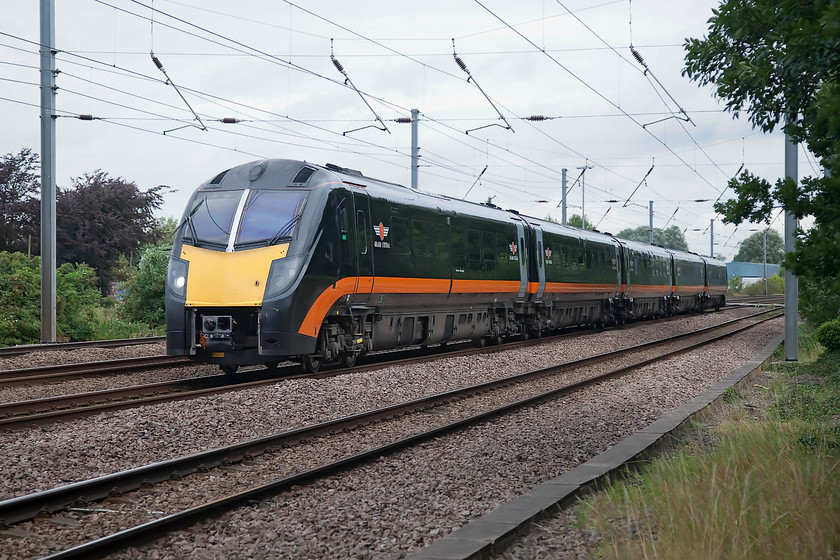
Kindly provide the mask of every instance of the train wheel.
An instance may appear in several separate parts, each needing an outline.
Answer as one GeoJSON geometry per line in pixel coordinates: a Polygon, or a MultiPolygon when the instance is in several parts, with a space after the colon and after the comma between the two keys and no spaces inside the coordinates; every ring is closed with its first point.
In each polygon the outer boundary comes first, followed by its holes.
{"type": "Polygon", "coordinates": [[[220,365],[221,369],[224,373],[228,375],[232,375],[236,373],[238,369],[238,366],[234,365],[220,365]]]}
{"type": "Polygon", "coordinates": [[[474,346],[478,348],[483,348],[487,345],[487,340],[483,337],[478,339],[474,339],[473,342],[474,346]]]}
{"type": "Polygon", "coordinates": [[[343,352],[341,355],[340,360],[342,367],[347,368],[351,368],[355,366],[357,359],[359,354],[355,352],[343,352]]]}
{"type": "Polygon", "coordinates": [[[496,334],[494,334],[489,336],[489,344],[494,345],[499,345],[502,343],[502,339],[500,335],[496,334]]]}
{"type": "Polygon", "coordinates": [[[278,369],[279,362],[269,362],[265,364],[266,367],[269,371],[274,372],[278,369]]]}
{"type": "Polygon", "coordinates": [[[320,368],[322,363],[320,358],[310,354],[302,356],[302,366],[304,371],[310,373],[314,373],[318,372],[320,368]]]}

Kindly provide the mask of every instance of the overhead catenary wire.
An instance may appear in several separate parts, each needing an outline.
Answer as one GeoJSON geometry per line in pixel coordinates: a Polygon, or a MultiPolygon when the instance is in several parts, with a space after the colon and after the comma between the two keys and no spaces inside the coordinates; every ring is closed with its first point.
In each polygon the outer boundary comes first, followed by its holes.
{"type": "MultiPolygon", "coordinates": [[[[526,168],[521,166],[524,165],[528,165],[526,164],[521,164],[516,166],[521,167],[523,168],[523,170],[526,168]]],[[[507,152],[512,154],[511,150],[504,150],[507,152]]],[[[204,117],[204,112],[199,113],[201,114],[202,118],[204,117]]],[[[441,129],[440,131],[443,135],[444,131],[445,130],[441,129]]],[[[556,174],[556,171],[552,169],[551,171],[556,174]]],[[[499,146],[494,145],[493,144],[494,149],[499,146]]],[[[475,175],[473,172],[471,175],[473,178],[475,175]]],[[[550,169],[547,167],[545,167],[545,169],[550,169]]],[[[303,122],[301,121],[296,121],[299,122],[303,122]]],[[[265,122],[264,119],[263,122],[265,122]]]]}

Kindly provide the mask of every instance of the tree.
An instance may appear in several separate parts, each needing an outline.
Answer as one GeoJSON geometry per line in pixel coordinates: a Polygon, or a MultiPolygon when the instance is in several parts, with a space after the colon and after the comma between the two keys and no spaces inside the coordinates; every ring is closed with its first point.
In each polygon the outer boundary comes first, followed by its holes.
{"type": "MultiPolygon", "coordinates": [[[[658,245],[666,248],[683,251],[688,251],[688,246],[683,233],[677,226],[672,226],[664,230],[658,228],[654,228],[654,245],[658,245]]],[[[649,243],[649,228],[646,226],[640,226],[636,228],[628,228],[619,232],[616,237],[645,243],[649,243]]]]}
{"type": "Polygon", "coordinates": [[[161,206],[162,196],[159,191],[162,187],[154,187],[145,192],[140,191],[135,183],[126,181],[121,178],[112,178],[105,172],[98,170],[73,180],[72,189],[59,189],[57,203],[57,253],[60,262],[85,263],[97,269],[103,288],[107,288],[114,277],[118,256],[136,254],[143,245],[156,241],[154,232],[158,224],[152,212],[161,206]]]}
{"type": "MultiPolygon", "coordinates": [[[[749,236],[740,243],[738,252],[732,260],[742,262],[764,262],[764,231],[760,231],[749,236]]],[[[784,261],[784,240],[775,230],[767,229],[766,234],[767,262],[773,264],[782,264],[784,261]]]]}
{"type": "MultiPolygon", "coordinates": [[[[582,220],[580,215],[574,214],[566,221],[569,226],[581,228],[583,227],[584,220],[582,220]]],[[[584,229],[590,230],[594,229],[591,223],[588,218],[585,218],[585,225],[584,229]]]]}
{"type": "Polygon", "coordinates": [[[40,184],[38,156],[29,149],[23,149],[17,154],[7,154],[0,159],[0,251],[16,252],[14,251],[26,252],[28,247],[28,235],[39,227],[39,204],[38,193],[40,184]]]}
{"type": "Polygon", "coordinates": [[[789,179],[779,179],[773,185],[746,170],[728,183],[737,197],[715,206],[727,223],[768,222],[775,206],[781,205],[798,218],[813,216],[814,226],[806,232],[798,230],[795,251],[786,255],[786,265],[805,281],[831,279],[828,289],[840,294],[840,47],[840,1],[803,2],[796,0],[724,0],[709,21],[709,34],[702,39],[687,38],[685,74],[702,85],[710,84],[736,118],[745,110],[751,123],[765,132],[772,131],[784,121],[784,130],[795,142],[805,142],[826,172],[823,176],[802,178],[799,185],[789,179]]]}

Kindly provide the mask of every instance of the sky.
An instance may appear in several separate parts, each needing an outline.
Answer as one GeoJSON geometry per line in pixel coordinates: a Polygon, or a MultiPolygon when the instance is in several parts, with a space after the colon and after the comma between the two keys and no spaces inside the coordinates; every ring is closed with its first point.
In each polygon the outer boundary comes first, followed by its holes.
{"type": "MultiPolygon", "coordinates": [[[[277,0],[56,0],[57,96],[57,183],[63,189],[85,173],[101,170],[134,183],[142,190],[165,184],[160,217],[180,217],[191,193],[199,184],[232,166],[266,158],[286,158],[358,169],[368,176],[410,186],[411,124],[399,123],[419,109],[419,189],[518,210],[530,216],[560,218],[562,168],[568,171],[568,216],[582,212],[602,232],[648,225],[651,200],[656,228],[678,226],[693,252],[709,255],[713,223],[715,253],[731,261],[741,240],[762,228],[763,224],[723,224],[712,203],[734,195],[725,185],[743,167],[772,182],[784,174],[784,136],[753,130],[745,116],[735,120],[713,93],[683,76],[685,38],[704,36],[716,1],[626,0],[427,1],[414,3],[375,0],[286,2],[277,0]],[[154,52],[166,75],[152,61],[154,52]],[[631,45],[648,69],[635,58],[631,45]]],[[[39,2],[0,1],[0,112],[3,122],[0,155],[40,149],[39,2]]],[[[813,156],[799,149],[799,176],[818,173],[813,156]]],[[[769,226],[783,234],[783,215],[769,226]]]]}

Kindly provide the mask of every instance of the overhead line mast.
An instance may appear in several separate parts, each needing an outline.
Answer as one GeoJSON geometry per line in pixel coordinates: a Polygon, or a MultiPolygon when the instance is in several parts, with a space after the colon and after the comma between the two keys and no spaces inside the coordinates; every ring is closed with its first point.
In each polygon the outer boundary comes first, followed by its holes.
{"type": "Polygon", "coordinates": [[[54,0],[40,0],[40,56],[41,112],[41,212],[40,243],[41,265],[41,343],[56,343],[56,162],[55,158],[56,146],[56,118],[55,111],[56,79],[55,60],[55,11],[54,0]]]}

